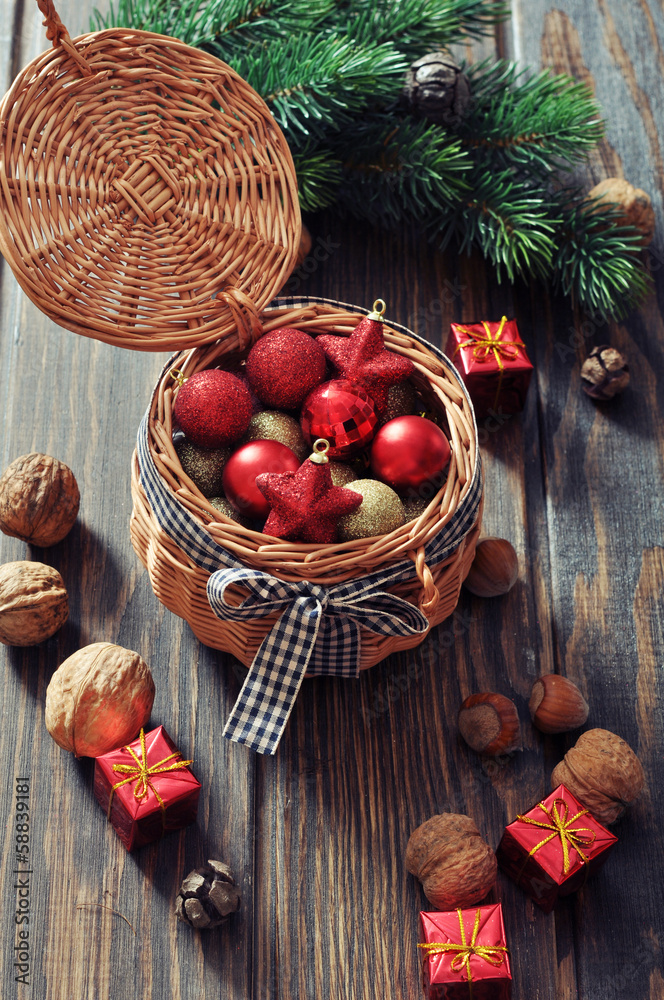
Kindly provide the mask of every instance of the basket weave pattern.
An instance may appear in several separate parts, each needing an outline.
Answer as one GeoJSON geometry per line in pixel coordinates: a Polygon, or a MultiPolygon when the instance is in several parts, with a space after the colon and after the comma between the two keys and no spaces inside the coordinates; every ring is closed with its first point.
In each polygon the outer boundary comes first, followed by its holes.
{"type": "MultiPolygon", "coordinates": [[[[385,324],[385,346],[413,361],[416,371],[414,381],[425,405],[436,413],[449,434],[453,454],[446,482],[419,518],[384,536],[320,546],[278,540],[245,528],[219,514],[182,471],[172,441],[172,409],[177,388],[169,372],[176,367],[189,376],[210,366],[235,367],[242,356],[224,344],[175,356],[154,391],[149,420],[149,448],[160,475],[179,500],[209,532],[213,539],[246,565],[289,581],[305,580],[329,586],[411,558],[413,565],[412,578],[387,589],[419,607],[432,625],[440,623],[455,610],[461,584],[472,563],[480,527],[481,510],[473,527],[447,560],[431,568],[426,564],[424,546],[444,528],[465,498],[475,468],[477,447],[472,414],[467,398],[436,356],[418,341],[385,324]]],[[[165,606],[187,620],[198,638],[206,644],[230,652],[248,666],[276,619],[276,615],[241,623],[220,621],[212,612],[205,592],[209,573],[194,564],[160,528],[140,482],[138,462],[135,454],[132,479],[133,509],[130,529],[134,547],[148,570],[155,594],[165,606]]],[[[282,326],[294,326],[315,335],[326,332],[348,337],[363,316],[319,300],[295,308],[279,307],[262,315],[264,333],[282,326]]],[[[422,637],[384,637],[362,630],[361,669],[368,668],[395,650],[408,648],[422,641],[422,637]]],[[[237,587],[238,605],[246,594],[237,587]]]]}
{"type": "Polygon", "coordinates": [[[198,346],[241,333],[247,343],[259,328],[258,314],[282,287],[293,267],[301,232],[296,178],[290,151],[265,102],[229,67],[212,56],[170,38],[138,30],[113,29],[70,39],[49,1],[39,0],[53,45],[20,73],[0,106],[0,248],[24,291],[39,308],[59,324],[78,333],[131,349],[162,351],[187,346],[198,346]]]}

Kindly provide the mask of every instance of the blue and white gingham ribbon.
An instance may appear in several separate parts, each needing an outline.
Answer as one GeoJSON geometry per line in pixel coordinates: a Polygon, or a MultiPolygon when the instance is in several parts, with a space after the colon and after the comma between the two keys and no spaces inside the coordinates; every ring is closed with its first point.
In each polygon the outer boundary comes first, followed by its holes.
{"type": "MultiPolygon", "coordinates": [[[[411,604],[383,588],[413,576],[413,561],[408,559],[381,570],[327,588],[307,581],[287,582],[243,564],[217,543],[165,485],[154,464],[148,444],[149,408],[140,426],[137,444],[141,483],[160,527],[194,563],[211,574],[206,588],[213,614],[225,621],[251,620],[281,611],[281,615],[258,649],[239,695],[224,728],[224,736],[259,753],[275,753],[305,673],[357,677],[360,664],[361,626],[378,635],[393,636],[424,635],[430,626],[426,616],[411,604]],[[250,593],[238,607],[225,600],[228,586],[239,586],[250,593]]],[[[442,562],[455,549],[476,521],[483,488],[479,454],[471,484],[462,504],[441,532],[425,546],[425,560],[430,567],[442,562]]],[[[461,384],[455,371],[444,356],[427,344],[461,384]]]]}

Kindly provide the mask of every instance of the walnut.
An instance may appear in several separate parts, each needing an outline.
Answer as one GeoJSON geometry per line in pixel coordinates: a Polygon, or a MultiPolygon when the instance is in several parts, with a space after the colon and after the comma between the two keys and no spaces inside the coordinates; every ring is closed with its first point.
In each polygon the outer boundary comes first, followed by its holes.
{"type": "Polygon", "coordinates": [[[62,663],[54,673],[46,692],[45,715],[46,727],[56,743],[78,756],[96,757],[131,742],[148,722],[155,694],[155,687],[149,668],[138,653],[107,642],[90,644],[77,651],[62,663]]]}
{"type": "Polygon", "coordinates": [[[51,546],[62,540],[72,528],[78,513],[80,498],[77,482],[69,467],[53,457],[39,453],[31,453],[18,458],[9,465],[0,479],[0,530],[7,535],[19,538],[36,546],[43,547],[51,546]]]}
{"type": "Polygon", "coordinates": [[[642,246],[647,246],[653,239],[655,227],[655,216],[649,195],[641,189],[635,187],[626,180],[614,177],[605,179],[593,187],[588,194],[588,200],[598,199],[605,203],[613,203],[620,213],[618,224],[630,225],[637,229],[643,236],[642,246]]]}
{"type": "Polygon", "coordinates": [[[432,905],[438,909],[445,910],[470,907],[480,902],[495,885],[497,873],[497,863],[495,853],[481,837],[473,820],[469,816],[453,814],[434,815],[412,833],[406,849],[406,869],[422,882],[424,893],[432,905]]]}
{"type": "Polygon", "coordinates": [[[626,809],[639,795],[644,785],[644,773],[640,762],[627,743],[618,736],[604,729],[593,729],[582,734],[575,745],[565,755],[564,759],[554,769],[552,776],[552,789],[563,783],[601,824],[611,824],[621,817],[626,809]]]}
{"type": "Polygon", "coordinates": [[[69,611],[68,596],[61,576],[57,570],[40,562],[18,561],[0,565],[0,642],[7,645],[27,646],[34,645],[52,636],[67,620],[69,611]]]}

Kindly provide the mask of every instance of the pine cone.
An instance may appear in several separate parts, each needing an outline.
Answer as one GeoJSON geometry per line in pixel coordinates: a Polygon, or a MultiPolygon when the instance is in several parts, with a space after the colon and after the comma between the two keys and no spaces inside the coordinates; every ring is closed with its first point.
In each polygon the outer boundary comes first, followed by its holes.
{"type": "Polygon", "coordinates": [[[208,859],[207,866],[191,871],[183,881],[176,900],[175,912],[179,919],[198,929],[210,929],[226,922],[230,914],[240,909],[241,897],[233,876],[228,866],[218,861],[208,859]]]}
{"type": "Polygon", "coordinates": [[[459,66],[448,52],[439,50],[427,54],[412,63],[407,72],[403,94],[412,114],[422,116],[435,123],[452,127],[460,121],[469,110],[472,100],[469,82],[459,66]]]}
{"type": "Polygon", "coordinates": [[[593,348],[581,369],[582,388],[592,398],[600,400],[607,400],[624,390],[628,383],[630,378],[628,365],[623,355],[614,348],[608,345],[602,345],[593,348]]]}

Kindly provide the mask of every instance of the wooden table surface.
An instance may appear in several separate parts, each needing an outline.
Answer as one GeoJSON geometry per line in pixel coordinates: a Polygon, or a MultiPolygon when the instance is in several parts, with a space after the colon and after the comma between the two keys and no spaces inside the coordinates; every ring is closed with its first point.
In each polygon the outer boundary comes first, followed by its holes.
{"type": "MultiPolygon", "coordinates": [[[[160,605],[129,542],[130,460],[137,428],[165,356],[125,352],[55,327],[26,300],[6,264],[1,267],[0,385],[5,417],[0,430],[0,467],[32,449],[50,453],[72,466],[82,491],[80,517],[69,538],[45,551],[0,535],[0,562],[28,558],[47,562],[62,572],[71,600],[70,620],[54,638],[32,649],[2,647],[1,809],[2,823],[0,997],[42,1000],[411,1000],[420,996],[416,915],[428,907],[419,886],[403,867],[406,842],[412,829],[437,811],[468,812],[494,847],[506,823],[548,791],[551,769],[576,737],[544,737],[530,726],[526,702],[535,677],[555,670],[577,681],[592,707],[587,725],[616,731],[638,752],[647,774],[647,791],[615,829],[620,841],[602,873],[551,915],[544,915],[501,874],[494,897],[502,900],[513,966],[515,1000],[662,1000],[664,731],[662,717],[664,546],[662,526],[664,346],[661,234],[649,257],[657,292],[623,324],[590,323],[540,287],[501,287],[481,259],[436,254],[416,233],[387,237],[338,221],[332,212],[309,220],[320,261],[299,279],[299,293],[328,296],[368,306],[379,294],[389,302],[389,315],[440,345],[451,321],[515,315],[536,370],[524,414],[479,428],[486,470],[484,533],[509,537],[519,553],[520,579],[509,595],[486,602],[462,592],[458,610],[416,650],[392,656],[354,681],[317,679],[306,681],[276,757],[259,757],[221,738],[224,721],[245,673],[232,658],[200,645],[187,625],[160,605]],[[164,725],[194,765],[203,787],[197,824],[128,855],[92,795],[93,761],[75,759],[54,744],[44,727],[44,694],[55,667],[79,647],[104,639],[139,651],[150,665],[158,688],[151,722],[164,725]],[[209,857],[224,859],[235,872],[244,894],[241,914],[223,929],[199,934],[176,922],[172,907],[182,876],[209,857]],[[462,698],[481,690],[500,690],[515,700],[523,720],[524,750],[510,759],[484,765],[459,739],[455,719],[462,698]],[[15,781],[30,778],[30,983],[15,983],[15,781]],[[591,346],[609,341],[629,357],[632,385],[609,406],[596,406],[579,388],[579,364],[591,346]]],[[[570,73],[592,84],[608,118],[607,139],[589,161],[589,178],[620,175],[649,191],[662,224],[664,80],[664,12],[657,0],[513,0],[513,19],[485,49],[570,73]]],[[[47,45],[35,3],[3,0],[0,69],[3,85],[47,45]]],[[[57,5],[73,36],[87,29],[92,2],[57,5]]]]}

